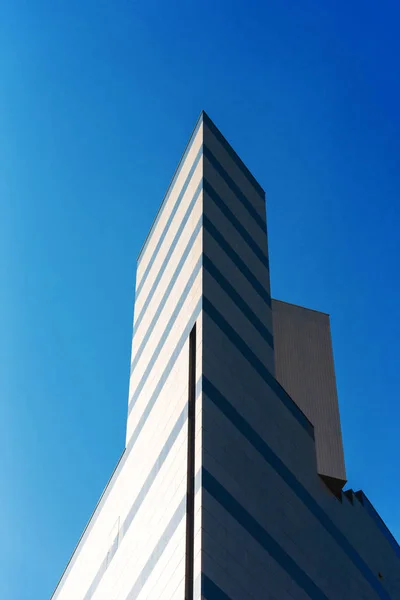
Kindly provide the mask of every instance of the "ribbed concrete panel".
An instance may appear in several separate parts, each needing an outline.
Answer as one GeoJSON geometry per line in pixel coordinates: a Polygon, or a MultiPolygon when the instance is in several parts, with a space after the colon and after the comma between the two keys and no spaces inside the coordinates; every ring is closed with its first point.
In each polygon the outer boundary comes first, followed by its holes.
{"type": "Polygon", "coordinates": [[[276,300],[272,300],[273,327],[274,331],[276,376],[278,380],[314,425],[317,457],[318,474],[337,479],[345,484],[346,476],[338,400],[333,357],[329,315],[313,310],[276,300]]]}
{"type": "Polygon", "coordinates": [[[224,302],[223,296],[230,295],[230,300],[225,303],[225,310],[237,325],[250,347],[254,343],[262,361],[266,363],[271,374],[274,375],[274,359],[271,310],[270,305],[270,278],[266,226],[265,193],[237,155],[209,118],[205,115],[203,125],[203,147],[204,159],[203,164],[204,192],[203,196],[204,270],[212,274],[204,282],[203,294],[217,306],[224,302]],[[260,353],[259,333],[270,340],[260,353]],[[254,331],[254,327],[258,328],[258,333],[254,331]]]}

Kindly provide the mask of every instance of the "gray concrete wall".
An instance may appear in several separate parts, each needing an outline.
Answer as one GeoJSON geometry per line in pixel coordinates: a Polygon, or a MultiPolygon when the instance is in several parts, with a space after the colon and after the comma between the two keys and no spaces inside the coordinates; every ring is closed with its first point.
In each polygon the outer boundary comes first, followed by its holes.
{"type": "Polygon", "coordinates": [[[318,474],[337,480],[337,485],[340,490],[346,480],[346,476],[340,418],[333,356],[329,315],[323,313],[273,299],[272,304],[276,374],[277,379],[314,425],[316,445],[318,474]]]}
{"type": "Polygon", "coordinates": [[[264,194],[214,127],[204,120],[205,157],[209,143],[219,164],[218,169],[204,160],[204,181],[210,180],[224,203],[233,212],[241,210],[240,219],[249,235],[244,237],[234,228],[228,211],[218,209],[204,185],[202,352],[202,451],[201,508],[202,514],[201,577],[196,586],[196,598],[211,600],[297,600],[313,598],[320,600],[400,599],[400,554],[398,546],[371,516],[359,496],[335,496],[319,476],[317,462],[323,457],[328,474],[345,478],[328,318],[317,313],[309,318],[321,319],[314,326],[306,318],[311,311],[294,319],[295,334],[286,333],[291,344],[294,338],[298,345],[294,350],[288,342],[283,347],[282,320],[275,326],[274,307],[263,296],[263,289],[269,290],[269,271],[250,247],[254,239],[268,256],[265,224],[259,219],[265,219],[264,194]],[[275,371],[281,375],[293,368],[293,390],[304,389],[306,401],[291,397],[275,378],[275,371]],[[333,438],[335,450],[320,452],[314,438],[317,431],[333,438]],[[282,368],[283,349],[288,351],[289,357],[282,368]],[[321,410],[321,402],[329,405],[321,410]],[[309,423],[313,417],[316,428],[309,423]]]}

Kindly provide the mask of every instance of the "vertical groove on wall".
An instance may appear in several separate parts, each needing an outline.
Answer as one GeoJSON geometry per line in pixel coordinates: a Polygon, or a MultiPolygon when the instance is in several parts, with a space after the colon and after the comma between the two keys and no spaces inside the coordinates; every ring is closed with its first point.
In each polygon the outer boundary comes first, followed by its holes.
{"type": "Polygon", "coordinates": [[[195,473],[195,403],[196,371],[196,323],[189,336],[189,371],[188,394],[188,441],[187,464],[187,501],[186,524],[186,554],[185,577],[185,600],[193,600],[194,556],[194,495],[195,473]]]}

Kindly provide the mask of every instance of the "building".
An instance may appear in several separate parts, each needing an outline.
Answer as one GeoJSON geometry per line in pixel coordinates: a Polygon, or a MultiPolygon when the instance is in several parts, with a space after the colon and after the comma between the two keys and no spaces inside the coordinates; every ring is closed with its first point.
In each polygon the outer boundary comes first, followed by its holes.
{"type": "Polygon", "coordinates": [[[328,315],[271,299],[264,191],[206,114],[202,112],[138,259],[132,360],[125,449],[53,595],[53,600],[205,599],[209,600],[400,599],[400,548],[363,492],[341,491],[346,480],[328,315]]]}

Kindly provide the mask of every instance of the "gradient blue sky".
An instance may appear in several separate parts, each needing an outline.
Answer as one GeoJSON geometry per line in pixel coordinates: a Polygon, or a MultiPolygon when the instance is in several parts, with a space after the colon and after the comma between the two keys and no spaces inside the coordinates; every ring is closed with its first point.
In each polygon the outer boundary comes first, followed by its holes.
{"type": "Polygon", "coordinates": [[[136,257],[200,111],[205,108],[266,190],[273,296],[330,313],[349,483],[365,491],[395,535],[400,538],[399,344],[400,90],[399,2],[340,0],[334,2],[273,0],[245,3],[236,1],[168,2],[2,0],[0,10],[0,472],[2,487],[0,498],[0,597],[9,600],[41,600],[49,597],[124,446],[136,257]]]}

